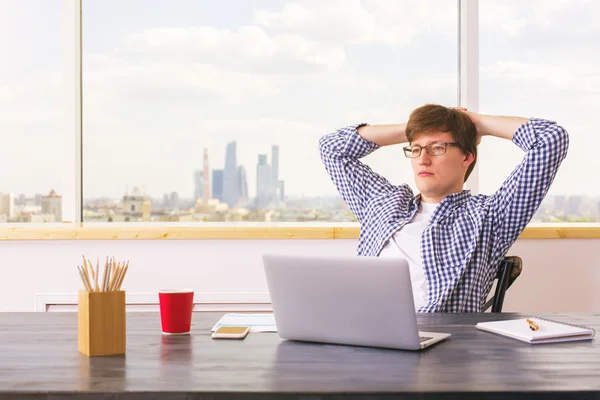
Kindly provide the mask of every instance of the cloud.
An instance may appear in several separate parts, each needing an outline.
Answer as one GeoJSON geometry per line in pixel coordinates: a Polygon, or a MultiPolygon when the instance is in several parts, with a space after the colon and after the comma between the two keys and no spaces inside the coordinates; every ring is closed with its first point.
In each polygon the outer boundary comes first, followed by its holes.
{"type": "Polygon", "coordinates": [[[158,28],[128,35],[124,40],[118,52],[133,58],[150,59],[161,57],[188,62],[205,62],[235,70],[266,72],[281,71],[282,65],[291,71],[337,70],[343,63],[346,57],[343,50],[338,44],[329,44],[316,40],[309,40],[297,34],[281,34],[269,35],[261,26],[244,26],[234,30],[221,29],[209,26],[193,28],[158,28]]]}
{"type": "Polygon", "coordinates": [[[406,45],[418,34],[434,31],[446,35],[456,35],[456,3],[437,0],[414,2],[391,0],[386,1],[378,0],[362,2],[358,0],[331,0],[325,1],[309,0],[286,3],[280,11],[257,10],[255,14],[254,23],[276,31],[291,32],[313,40],[318,40],[330,43],[356,44],[378,42],[396,45],[406,45]]]}
{"type": "Polygon", "coordinates": [[[153,61],[144,63],[133,63],[125,66],[119,61],[115,61],[114,65],[101,68],[91,67],[84,72],[85,85],[90,89],[90,96],[107,91],[112,91],[119,97],[126,95],[148,100],[162,96],[167,100],[179,101],[178,97],[192,92],[199,96],[212,96],[214,100],[229,103],[237,103],[248,97],[254,97],[273,96],[279,94],[279,90],[268,76],[264,76],[248,73],[226,70],[215,65],[195,63],[184,63],[171,60],[166,57],[153,61]]]}
{"type": "Polygon", "coordinates": [[[557,0],[532,0],[525,2],[518,0],[506,0],[501,2],[480,2],[479,5],[481,25],[483,29],[487,29],[505,31],[512,38],[520,37],[527,29],[538,29],[554,31],[553,27],[558,27],[571,20],[570,16],[584,12],[578,16],[584,18],[577,18],[580,22],[578,26],[569,26],[569,31],[577,31],[582,26],[596,26],[594,16],[600,12],[600,4],[592,1],[557,0]],[[590,18],[591,23],[582,23],[586,18],[590,18]]]}
{"type": "MultiPolygon", "coordinates": [[[[205,26],[196,28],[157,28],[127,35],[113,52],[104,54],[84,53],[84,81],[88,100],[97,105],[130,98],[141,100],[164,98],[177,102],[194,100],[204,96],[219,104],[237,104],[263,98],[272,98],[280,95],[283,88],[305,76],[314,76],[338,70],[345,61],[345,55],[342,47],[308,40],[300,36],[292,34],[268,35],[262,27],[248,26],[233,30],[205,26]]],[[[332,84],[352,79],[342,73],[331,77],[332,84]]]]}
{"type": "MultiPolygon", "coordinates": [[[[456,10],[456,5],[438,0],[414,4],[401,1],[370,1],[286,3],[279,12],[256,11],[255,24],[233,29],[224,29],[211,26],[184,28],[171,27],[147,29],[126,35],[113,52],[102,54],[91,53],[84,48],[84,104],[89,121],[114,118],[146,103],[149,111],[158,105],[164,111],[177,104],[187,108],[189,104],[211,108],[221,105],[249,105],[250,109],[257,102],[299,99],[308,93],[307,100],[316,90],[338,98],[342,91],[353,92],[357,96],[389,96],[394,87],[410,92],[418,80],[404,72],[401,76],[363,72],[346,58],[345,47],[348,43],[376,40],[388,43],[407,43],[415,34],[432,31],[454,35],[456,31],[456,20],[447,10],[456,10]],[[309,21],[316,22],[316,29],[311,28],[309,21]],[[340,29],[332,29],[332,24],[340,29]]],[[[455,80],[429,72],[428,78],[418,81],[418,90],[423,93],[440,91],[439,86],[455,86],[455,80]]]]}
{"type": "Polygon", "coordinates": [[[577,91],[596,93],[600,90],[600,75],[597,71],[597,67],[568,60],[564,60],[559,64],[531,63],[526,63],[514,60],[501,60],[489,66],[482,67],[481,70],[484,79],[496,79],[517,81],[526,84],[535,84],[539,85],[541,90],[546,91],[562,90],[577,91]]]}
{"type": "Polygon", "coordinates": [[[61,74],[54,72],[40,75],[32,79],[14,82],[6,86],[0,86],[0,125],[6,132],[27,130],[31,134],[44,135],[43,131],[60,124],[63,100],[62,93],[63,84],[61,74]],[[45,124],[47,125],[46,129],[38,129],[45,124]]]}

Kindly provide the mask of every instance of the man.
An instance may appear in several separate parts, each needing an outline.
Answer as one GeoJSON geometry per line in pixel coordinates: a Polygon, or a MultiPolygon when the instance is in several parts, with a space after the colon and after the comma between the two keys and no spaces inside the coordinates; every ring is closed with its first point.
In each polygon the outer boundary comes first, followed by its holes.
{"type": "Polygon", "coordinates": [[[501,261],[532,217],[544,198],[567,151],[569,140],[567,132],[554,122],[541,119],[482,115],[459,108],[450,108],[429,104],[412,111],[407,124],[371,126],[364,124],[342,128],[320,139],[319,144],[322,161],[333,182],[361,225],[358,252],[360,256],[402,257],[408,259],[416,309],[421,312],[479,312],[486,300],[501,261]],[[477,147],[482,137],[489,135],[510,140],[526,152],[523,160],[493,195],[471,195],[463,186],[477,160],[477,147]],[[403,149],[406,157],[410,158],[419,194],[415,196],[407,184],[395,186],[358,160],[381,147],[408,142],[403,149]]]}

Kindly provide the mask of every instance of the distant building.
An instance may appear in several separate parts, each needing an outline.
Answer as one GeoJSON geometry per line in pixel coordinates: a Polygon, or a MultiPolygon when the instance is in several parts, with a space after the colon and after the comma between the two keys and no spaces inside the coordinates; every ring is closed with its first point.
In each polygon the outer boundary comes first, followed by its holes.
{"type": "Polygon", "coordinates": [[[285,187],[283,179],[278,181],[279,185],[279,201],[284,202],[285,200],[285,187]]]}
{"type": "Polygon", "coordinates": [[[15,198],[13,193],[0,193],[0,215],[3,215],[9,218],[13,218],[16,214],[15,202],[15,198]]]}
{"type": "Polygon", "coordinates": [[[172,192],[170,195],[170,208],[176,210],[178,210],[180,207],[180,200],[179,196],[177,192],[172,192]]]}
{"type": "Polygon", "coordinates": [[[272,151],[271,170],[272,174],[271,185],[271,196],[277,209],[281,204],[279,203],[283,202],[282,192],[283,188],[283,181],[279,180],[279,145],[272,145],[272,151]]]}
{"type": "Polygon", "coordinates": [[[55,214],[34,214],[28,213],[17,216],[17,222],[34,223],[45,223],[62,222],[61,220],[57,220],[55,214]]]}
{"type": "Polygon", "coordinates": [[[203,177],[202,200],[207,204],[210,199],[210,174],[208,154],[208,150],[204,148],[203,163],[203,177]]]}
{"type": "Polygon", "coordinates": [[[151,214],[152,210],[151,201],[147,199],[142,202],[142,220],[145,222],[150,222],[151,220],[151,214]]]}
{"type": "Polygon", "coordinates": [[[204,185],[203,174],[203,170],[195,170],[194,173],[194,200],[196,201],[203,198],[203,191],[204,185]]]}
{"type": "Polygon", "coordinates": [[[56,222],[62,222],[62,196],[58,194],[52,189],[48,196],[41,196],[40,203],[41,201],[41,213],[44,214],[54,215],[56,222]]]}
{"type": "Polygon", "coordinates": [[[144,201],[147,199],[142,194],[136,186],[134,188],[131,194],[126,194],[123,198],[123,214],[127,216],[136,217],[140,217],[142,216],[144,201]]]}
{"type": "Polygon", "coordinates": [[[267,207],[270,204],[273,197],[272,194],[272,173],[271,166],[267,162],[267,154],[258,154],[257,175],[257,186],[256,207],[258,209],[267,207]]]}
{"type": "Polygon", "coordinates": [[[566,213],[567,196],[563,195],[558,195],[554,197],[554,207],[555,211],[557,211],[561,213],[566,213]]]}
{"type": "Polygon", "coordinates": [[[271,161],[272,175],[272,182],[276,184],[279,180],[279,146],[277,145],[273,145],[272,148],[272,157],[271,161]]]}
{"type": "Polygon", "coordinates": [[[222,202],[224,201],[223,194],[223,183],[224,171],[221,169],[217,170],[212,170],[212,197],[222,202]]]}
{"type": "Polygon", "coordinates": [[[582,210],[583,200],[583,196],[569,196],[567,199],[565,206],[565,213],[568,215],[579,215],[582,210]]]}
{"type": "Polygon", "coordinates": [[[238,169],[238,176],[237,174],[238,182],[238,193],[239,199],[244,200],[244,201],[248,200],[248,187],[246,170],[244,166],[239,166],[238,169]]]}
{"type": "Polygon", "coordinates": [[[238,190],[237,173],[238,175],[237,164],[237,159],[236,142],[234,141],[227,144],[226,151],[225,166],[223,176],[223,200],[231,209],[235,206],[238,200],[239,195],[238,190]]]}

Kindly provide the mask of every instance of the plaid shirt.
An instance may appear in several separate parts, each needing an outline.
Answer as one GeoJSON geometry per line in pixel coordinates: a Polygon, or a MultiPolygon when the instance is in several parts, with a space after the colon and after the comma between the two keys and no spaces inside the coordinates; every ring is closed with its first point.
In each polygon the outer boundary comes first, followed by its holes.
{"type": "MultiPolygon", "coordinates": [[[[428,301],[418,312],[480,312],[494,281],[500,262],[531,219],[544,198],[567,151],[569,140],[567,132],[554,122],[540,119],[531,119],[517,129],[512,141],[527,153],[522,161],[493,195],[472,195],[466,190],[446,196],[437,207],[421,237],[421,258],[428,285],[428,301]]],[[[358,256],[377,256],[389,238],[412,219],[417,211],[420,201],[407,184],[396,186],[358,160],[379,148],[377,144],[361,138],[356,131],[362,124],[343,128],[321,138],[319,144],[321,158],[329,175],[339,192],[361,224],[358,251],[358,256]]]]}

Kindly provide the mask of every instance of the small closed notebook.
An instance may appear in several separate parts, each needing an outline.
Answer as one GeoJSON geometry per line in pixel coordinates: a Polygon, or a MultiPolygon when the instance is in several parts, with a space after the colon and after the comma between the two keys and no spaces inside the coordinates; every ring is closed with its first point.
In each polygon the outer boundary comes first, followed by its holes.
{"type": "Polygon", "coordinates": [[[476,325],[477,328],[483,330],[502,335],[533,344],[563,342],[585,340],[593,339],[595,332],[592,328],[582,326],[569,324],[558,321],[550,320],[542,318],[529,318],[539,326],[535,331],[530,329],[527,319],[520,319],[486,322],[481,322],[476,325]]]}

